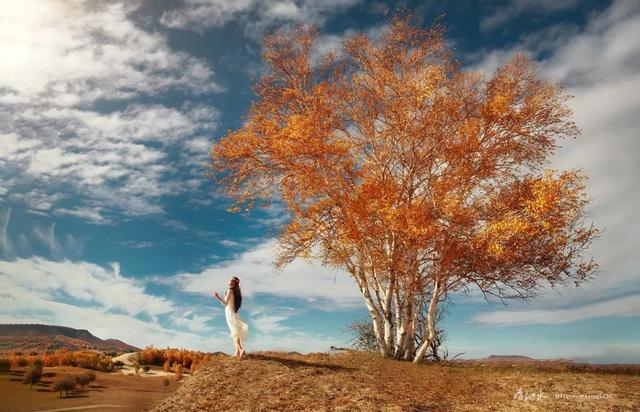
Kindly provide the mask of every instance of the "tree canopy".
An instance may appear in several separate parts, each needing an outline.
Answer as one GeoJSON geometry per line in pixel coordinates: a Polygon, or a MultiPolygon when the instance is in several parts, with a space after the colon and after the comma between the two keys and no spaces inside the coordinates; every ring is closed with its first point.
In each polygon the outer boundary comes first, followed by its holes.
{"type": "Polygon", "coordinates": [[[283,266],[297,258],[313,258],[347,271],[357,283],[370,314],[382,355],[421,361],[435,333],[434,321],[437,305],[453,292],[475,289],[498,298],[531,298],[541,286],[572,282],[577,285],[588,279],[598,266],[584,254],[598,232],[585,218],[589,200],[585,193],[585,176],[579,171],[556,171],[548,168],[550,158],[562,138],[574,138],[579,134],[562,87],[541,77],[534,63],[519,53],[487,79],[482,74],[464,70],[447,49],[442,26],[424,28],[414,24],[410,15],[393,16],[385,33],[375,41],[361,34],[345,40],[342,50],[322,55],[318,50],[318,31],[306,26],[269,35],[264,39],[263,60],[270,71],[255,84],[256,101],[251,105],[242,128],[228,133],[211,149],[212,166],[225,193],[236,201],[233,212],[279,199],[291,217],[280,232],[277,264],[283,266]],[[417,331],[422,338],[421,344],[413,344],[417,331]]]}

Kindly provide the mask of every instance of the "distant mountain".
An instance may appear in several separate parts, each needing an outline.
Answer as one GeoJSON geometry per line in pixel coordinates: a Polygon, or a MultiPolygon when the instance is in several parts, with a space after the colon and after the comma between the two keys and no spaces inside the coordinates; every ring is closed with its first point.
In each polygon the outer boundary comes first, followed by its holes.
{"type": "Polygon", "coordinates": [[[485,359],[489,361],[512,362],[526,362],[535,361],[536,359],[527,356],[519,355],[491,355],[486,358],[485,359]]]}
{"type": "Polygon", "coordinates": [[[124,352],[139,351],[140,349],[116,339],[101,339],[95,336],[85,329],[76,329],[63,326],[40,324],[0,324],[0,352],[21,351],[52,351],[65,348],[71,350],[90,349],[108,352],[124,352]]]}
{"type": "Polygon", "coordinates": [[[453,362],[465,364],[503,364],[526,363],[536,364],[563,363],[576,363],[576,359],[554,358],[533,358],[522,355],[490,355],[483,358],[461,359],[455,359],[453,362]]]}

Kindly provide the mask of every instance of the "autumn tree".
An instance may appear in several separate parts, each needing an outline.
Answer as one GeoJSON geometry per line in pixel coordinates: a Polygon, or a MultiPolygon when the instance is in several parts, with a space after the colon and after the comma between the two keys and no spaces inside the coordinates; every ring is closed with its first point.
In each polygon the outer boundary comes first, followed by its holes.
{"type": "Polygon", "coordinates": [[[92,371],[90,371],[85,372],[85,373],[88,378],[89,382],[89,386],[94,382],[97,380],[97,375],[92,371]]]}
{"type": "Polygon", "coordinates": [[[421,362],[436,336],[435,315],[439,304],[456,292],[481,291],[486,297],[530,299],[543,287],[567,283],[579,284],[591,277],[597,265],[584,254],[598,231],[584,218],[589,200],[585,195],[584,176],[578,171],[555,171],[548,168],[549,159],[563,138],[574,138],[579,134],[562,87],[540,77],[535,65],[520,53],[486,79],[481,73],[463,70],[447,48],[442,27],[423,28],[414,24],[410,15],[393,16],[385,33],[376,41],[361,34],[345,40],[341,53],[319,54],[317,30],[303,26],[271,34],[264,39],[263,60],[269,71],[255,83],[256,101],[251,105],[242,127],[225,135],[211,150],[213,173],[223,191],[237,202],[229,211],[250,210],[278,199],[290,215],[279,236],[276,264],[280,268],[298,258],[311,258],[346,271],[356,282],[371,317],[378,348],[384,356],[421,362]]]}
{"type": "Polygon", "coordinates": [[[81,386],[81,390],[84,391],[84,386],[89,384],[90,383],[90,379],[89,375],[82,373],[84,374],[79,374],[74,376],[74,377],[76,384],[81,386]]]}
{"type": "Polygon", "coordinates": [[[68,392],[76,387],[76,382],[74,377],[70,375],[66,375],[60,378],[53,384],[52,389],[54,391],[60,391],[60,397],[61,399],[63,390],[68,398],[68,392]]]}
{"type": "Polygon", "coordinates": [[[36,364],[34,363],[26,370],[24,375],[23,382],[25,384],[30,384],[30,388],[32,388],[34,383],[40,382],[43,373],[43,369],[41,364],[36,364]]]}

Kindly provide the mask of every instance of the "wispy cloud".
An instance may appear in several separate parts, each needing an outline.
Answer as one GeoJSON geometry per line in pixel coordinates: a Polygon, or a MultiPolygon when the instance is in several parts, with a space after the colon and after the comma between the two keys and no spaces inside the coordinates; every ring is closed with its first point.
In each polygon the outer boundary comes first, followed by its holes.
{"type": "Polygon", "coordinates": [[[62,259],[68,257],[72,257],[76,258],[82,255],[84,245],[82,241],[69,234],[65,235],[61,241],[55,233],[55,222],[47,225],[35,225],[33,228],[33,239],[45,247],[49,255],[54,259],[62,259]]]}
{"type": "Polygon", "coordinates": [[[134,279],[122,276],[119,269],[119,265],[114,265],[112,271],[108,271],[97,265],[85,262],[53,261],[38,257],[26,259],[20,259],[10,262],[0,261],[0,274],[3,279],[3,284],[17,292],[47,300],[59,300],[61,293],[76,300],[99,308],[105,311],[123,312],[131,316],[146,314],[150,316],[156,316],[173,311],[176,307],[171,301],[146,294],[142,285],[134,279]]]}
{"type": "Polygon", "coordinates": [[[509,0],[505,5],[501,4],[494,7],[490,13],[483,17],[480,24],[480,28],[485,31],[493,30],[508,22],[509,20],[524,14],[547,14],[569,8],[576,5],[579,0],[509,0]]]}
{"type": "Polygon", "coordinates": [[[308,261],[296,260],[280,272],[275,271],[272,264],[275,254],[276,240],[270,239],[245,251],[232,260],[206,268],[201,273],[184,273],[165,278],[156,277],[149,280],[179,287],[183,292],[202,293],[207,294],[225,285],[229,277],[236,275],[241,279],[243,293],[249,296],[263,294],[302,299],[319,308],[330,311],[362,306],[361,296],[354,282],[346,273],[308,261]]]}
{"type": "Polygon", "coordinates": [[[359,3],[361,0],[245,0],[237,1],[215,0],[185,0],[183,7],[163,12],[160,23],[167,27],[199,31],[201,32],[212,27],[221,27],[232,21],[237,21],[242,25],[249,36],[256,37],[274,25],[290,22],[302,22],[322,25],[327,16],[341,12],[359,3]]]}
{"type": "Polygon", "coordinates": [[[0,70],[0,81],[3,87],[0,101],[8,103],[33,102],[35,98],[41,103],[69,106],[88,103],[101,99],[122,99],[144,94],[153,94],[172,88],[182,88],[198,93],[218,90],[219,86],[212,80],[212,71],[207,63],[188,54],[172,50],[162,34],[145,30],[130,17],[140,7],[140,1],[98,3],[87,1],[76,2],[25,0],[4,9],[0,21],[0,52],[5,58],[0,70]]]}
{"type": "Polygon", "coordinates": [[[131,216],[161,213],[161,199],[187,189],[176,181],[181,166],[171,159],[184,139],[209,134],[217,127],[218,110],[210,106],[186,102],[176,106],[169,106],[161,103],[145,104],[133,100],[148,96],[160,97],[169,91],[195,96],[223,90],[215,81],[212,69],[206,61],[170,47],[166,36],[157,31],[148,30],[132,17],[142,3],[118,1],[105,3],[26,0],[7,8],[0,17],[0,53],[4,58],[0,71],[0,182],[9,199],[25,203],[32,211],[72,216],[94,223],[109,223],[103,212],[116,211],[131,216]],[[61,198],[75,195],[80,204],[55,210],[61,198]],[[108,110],[98,110],[96,104],[109,100],[108,110]]]}
{"type": "Polygon", "coordinates": [[[621,317],[627,317],[640,316],[640,294],[634,294],[591,304],[568,308],[550,309],[516,310],[489,311],[475,315],[471,321],[502,326],[541,324],[564,324],[589,319],[612,316],[621,317]]]}
{"type": "Polygon", "coordinates": [[[80,207],[78,208],[69,209],[65,208],[56,208],[55,213],[56,215],[67,216],[72,216],[80,218],[91,223],[98,224],[107,224],[112,222],[102,214],[104,209],[100,207],[80,207]]]}
{"type": "Polygon", "coordinates": [[[10,222],[11,218],[11,208],[7,208],[2,215],[0,213],[0,251],[4,257],[10,259],[14,257],[15,253],[15,249],[12,241],[8,233],[8,226],[10,222]]]}

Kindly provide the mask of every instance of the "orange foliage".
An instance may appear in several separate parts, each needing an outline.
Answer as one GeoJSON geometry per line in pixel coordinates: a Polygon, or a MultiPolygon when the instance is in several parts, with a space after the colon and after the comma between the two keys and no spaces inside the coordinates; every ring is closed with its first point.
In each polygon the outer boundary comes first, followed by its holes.
{"type": "Polygon", "coordinates": [[[21,364],[31,365],[36,359],[40,359],[44,367],[67,366],[72,366],[107,371],[112,369],[111,358],[101,353],[92,351],[70,351],[66,349],[60,349],[53,352],[46,352],[35,355],[24,356],[15,354],[11,355],[10,360],[12,367],[17,367],[21,364]]]}
{"type": "Polygon", "coordinates": [[[184,349],[171,348],[167,347],[166,349],[156,348],[153,346],[146,346],[139,354],[139,361],[141,364],[158,365],[163,365],[164,369],[168,371],[170,366],[169,365],[179,364],[189,369],[194,362],[200,362],[212,359],[214,355],[210,353],[197,351],[192,351],[184,349]]]}
{"type": "Polygon", "coordinates": [[[345,41],[343,55],[317,56],[317,31],[303,26],[266,37],[262,58],[271,71],[254,86],[258,99],[252,104],[243,127],[228,133],[211,150],[211,165],[223,190],[237,202],[231,211],[248,210],[258,204],[267,205],[275,195],[282,201],[290,217],[279,238],[278,265],[285,265],[297,257],[319,257],[323,262],[347,269],[358,283],[373,315],[378,307],[382,319],[403,308],[392,308],[390,294],[400,296],[426,295],[433,284],[436,302],[450,291],[476,288],[499,297],[530,297],[544,281],[552,285],[569,280],[579,284],[595,271],[597,265],[583,254],[598,232],[583,219],[588,200],[584,193],[584,176],[577,171],[559,172],[543,169],[562,138],[574,138],[579,134],[566,103],[568,98],[559,85],[540,78],[534,64],[520,53],[486,80],[479,73],[462,70],[445,45],[442,27],[425,29],[412,25],[410,16],[394,16],[381,40],[374,42],[361,34],[345,41]],[[368,296],[369,287],[380,292],[381,296],[368,296]]]}

